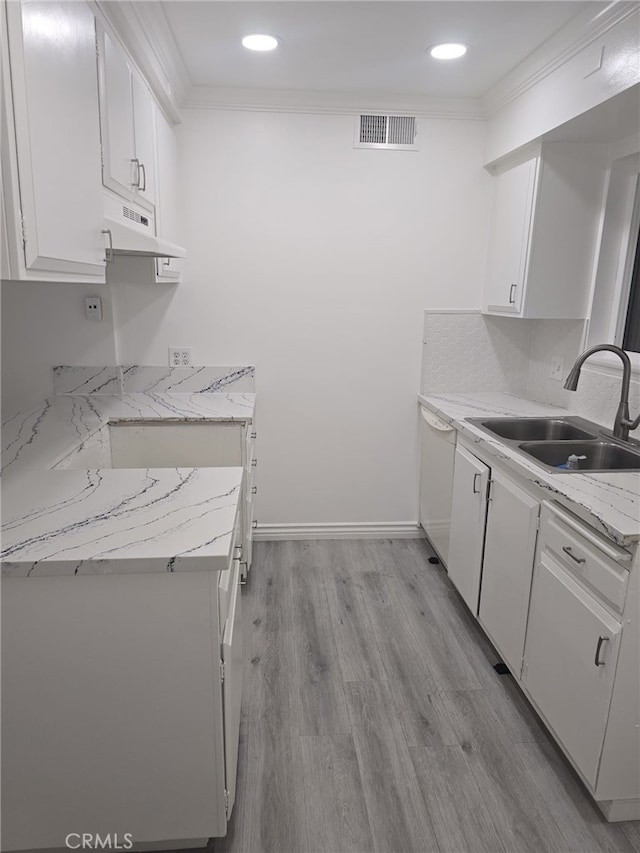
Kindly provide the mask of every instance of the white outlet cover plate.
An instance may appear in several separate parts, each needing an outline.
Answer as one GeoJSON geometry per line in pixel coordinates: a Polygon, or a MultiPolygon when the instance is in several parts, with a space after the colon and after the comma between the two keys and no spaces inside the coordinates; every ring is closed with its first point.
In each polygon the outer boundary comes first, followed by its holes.
{"type": "Polygon", "coordinates": [[[185,367],[192,366],[192,347],[168,347],[169,359],[169,365],[172,367],[185,367]]]}

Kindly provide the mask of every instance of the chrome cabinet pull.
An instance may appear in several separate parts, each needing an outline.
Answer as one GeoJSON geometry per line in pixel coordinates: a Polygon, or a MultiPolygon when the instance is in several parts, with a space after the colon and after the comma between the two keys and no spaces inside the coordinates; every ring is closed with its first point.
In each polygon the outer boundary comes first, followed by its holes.
{"type": "Polygon", "coordinates": [[[601,648],[604,642],[608,642],[610,638],[605,636],[600,635],[598,640],[595,655],[594,662],[595,666],[605,666],[605,661],[600,659],[600,654],[601,648]]]}
{"type": "Polygon", "coordinates": [[[253,520],[251,525],[252,529],[257,529],[258,525],[258,523],[257,519],[255,520],[253,520]]]}
{"type": "Polygon", "coordinates": [[[586,559],[581,557],[577,557],[573,554],[571,546],[563,546],[562,548],[563,552],[567,554],[574,561],[579,564],[586,562],[586,559]]]}
{"type": "Polygon", "coordinates": [[[517,287],[517,285],[515,284],[511,284],[510,288],[509,299],[509,304],[515,304],[515,291],[517,287]]]}
{"type": "Polygon", "coordinates": [[[143,180],[142,185],[138,182],[137,186],[141,192],[145,192],[147,188],[146,175],[146,168],[144,163],[140,162],[138,167],[139,169],[139,173],[142,172],[142,176],[143,180]]]}
{"type": "Polygon", "coordinates": [[[479,478],[481,477],[481,473],[475,473],[473,479],[473,484],[472,488],[473,494],[479,494],[480,492],[479,488],[476,488],[477,483],[479,478]]]}
{"type": "Polygon", "coordinates": [[[163,264],[165,267],[169,267],[171,262],[171,258],[167,258],[163,260],[163,264]]]}
{"type": "Polygon", "coordinates": [[[112,233],[110,229],[103,229],[101,233],[104,235],[108,235],[109,239],[109,245],[107,249],[105,249],[105,263],[110,263],[114,258],[112,233]]]}
{"type": "Polygon", "coordinates": [[[130,162],[135,165],[136,169],[135,177],[132,181],[132,186],[140,190],[140,188],[141,165],[139,159],[133,158],[130,162]]]}

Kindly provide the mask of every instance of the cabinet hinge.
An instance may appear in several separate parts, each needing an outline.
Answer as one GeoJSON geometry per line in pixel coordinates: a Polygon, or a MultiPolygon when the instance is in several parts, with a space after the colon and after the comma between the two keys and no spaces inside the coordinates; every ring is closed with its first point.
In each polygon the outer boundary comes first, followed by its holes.
{"type": "Polygon", "coordinates": [[[540,529],[541,520],[540,519],[540,514],[538,511],[538,514],[536,518],[536,530],[539,531],[540,529]]]}
{"type": "Polygon", "coordinates": [[[225,666],[224,662],[221,658],[219,662],[220,672],[220,681],[224,683],[225,677],[225,666]]]}
{"type": "Polygon", "coordinates": [[[224,791],[225,811],[225,815],[228,822],[230,815],[230,797],[229,792],[226,788],[224,791]]]}
{"type": "Polygon", "coordinates": [[[489,503],[493,500],[491,494],[493,481],[490,477],[487,482],[486,495],[486,499],[487,503],[489,503]]]}
{"type": "Polygon", "coordinates": [[[26,229],[25,218],[21,210],[20,212],[20,217],[21,237],[23,248],[26,248],[26,229]]]}

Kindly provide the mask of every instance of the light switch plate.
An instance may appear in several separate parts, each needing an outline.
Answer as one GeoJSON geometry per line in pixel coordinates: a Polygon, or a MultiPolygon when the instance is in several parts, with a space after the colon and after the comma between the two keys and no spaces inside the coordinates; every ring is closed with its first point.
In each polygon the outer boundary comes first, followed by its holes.
{"type": "Polygon", "coordinates": [[[549,374],[550,378],[558,381],[562,381],[564,374],[564,358],[561,356],[552,356],[551,363],[551,368],[549,374]]]}

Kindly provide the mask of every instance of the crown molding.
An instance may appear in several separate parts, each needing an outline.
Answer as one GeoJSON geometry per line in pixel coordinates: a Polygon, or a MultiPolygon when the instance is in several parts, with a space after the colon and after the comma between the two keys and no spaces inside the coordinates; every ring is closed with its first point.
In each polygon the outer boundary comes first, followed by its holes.
{"type": "Polygon", "coordinates": [[[487,92],[481,99],[482,107],[487,118],[503,108],[569,61],[581,51],[638,10],[638,4],[634,2],[617,2],[613,0],[607,8],[595,14],[591,9],[586,8],[546,41],[487,92]]]}
{"type": "Polygon", "coordinates": [[[404,96],[374,96],[364,93],[323,92],[288,90],[224,88],[193,86],[183,104],[183,108],[198,109],[332,114],[350,114],[366,112],[399,115],[414,115],[418,117],[475,120],[484,120],[484,113],[479,99],[411,98],[404,96]]]}
{"type": "Polygon", "coordinates": [[[192,84],[161,4],[120,0],[114,3],[107,0],[96,0],[96,5],[102,16],[115,31],[129,54],[139,68],[167,116],[174,123],[180,123],[179,108],[186,98],[192,84]]]}

